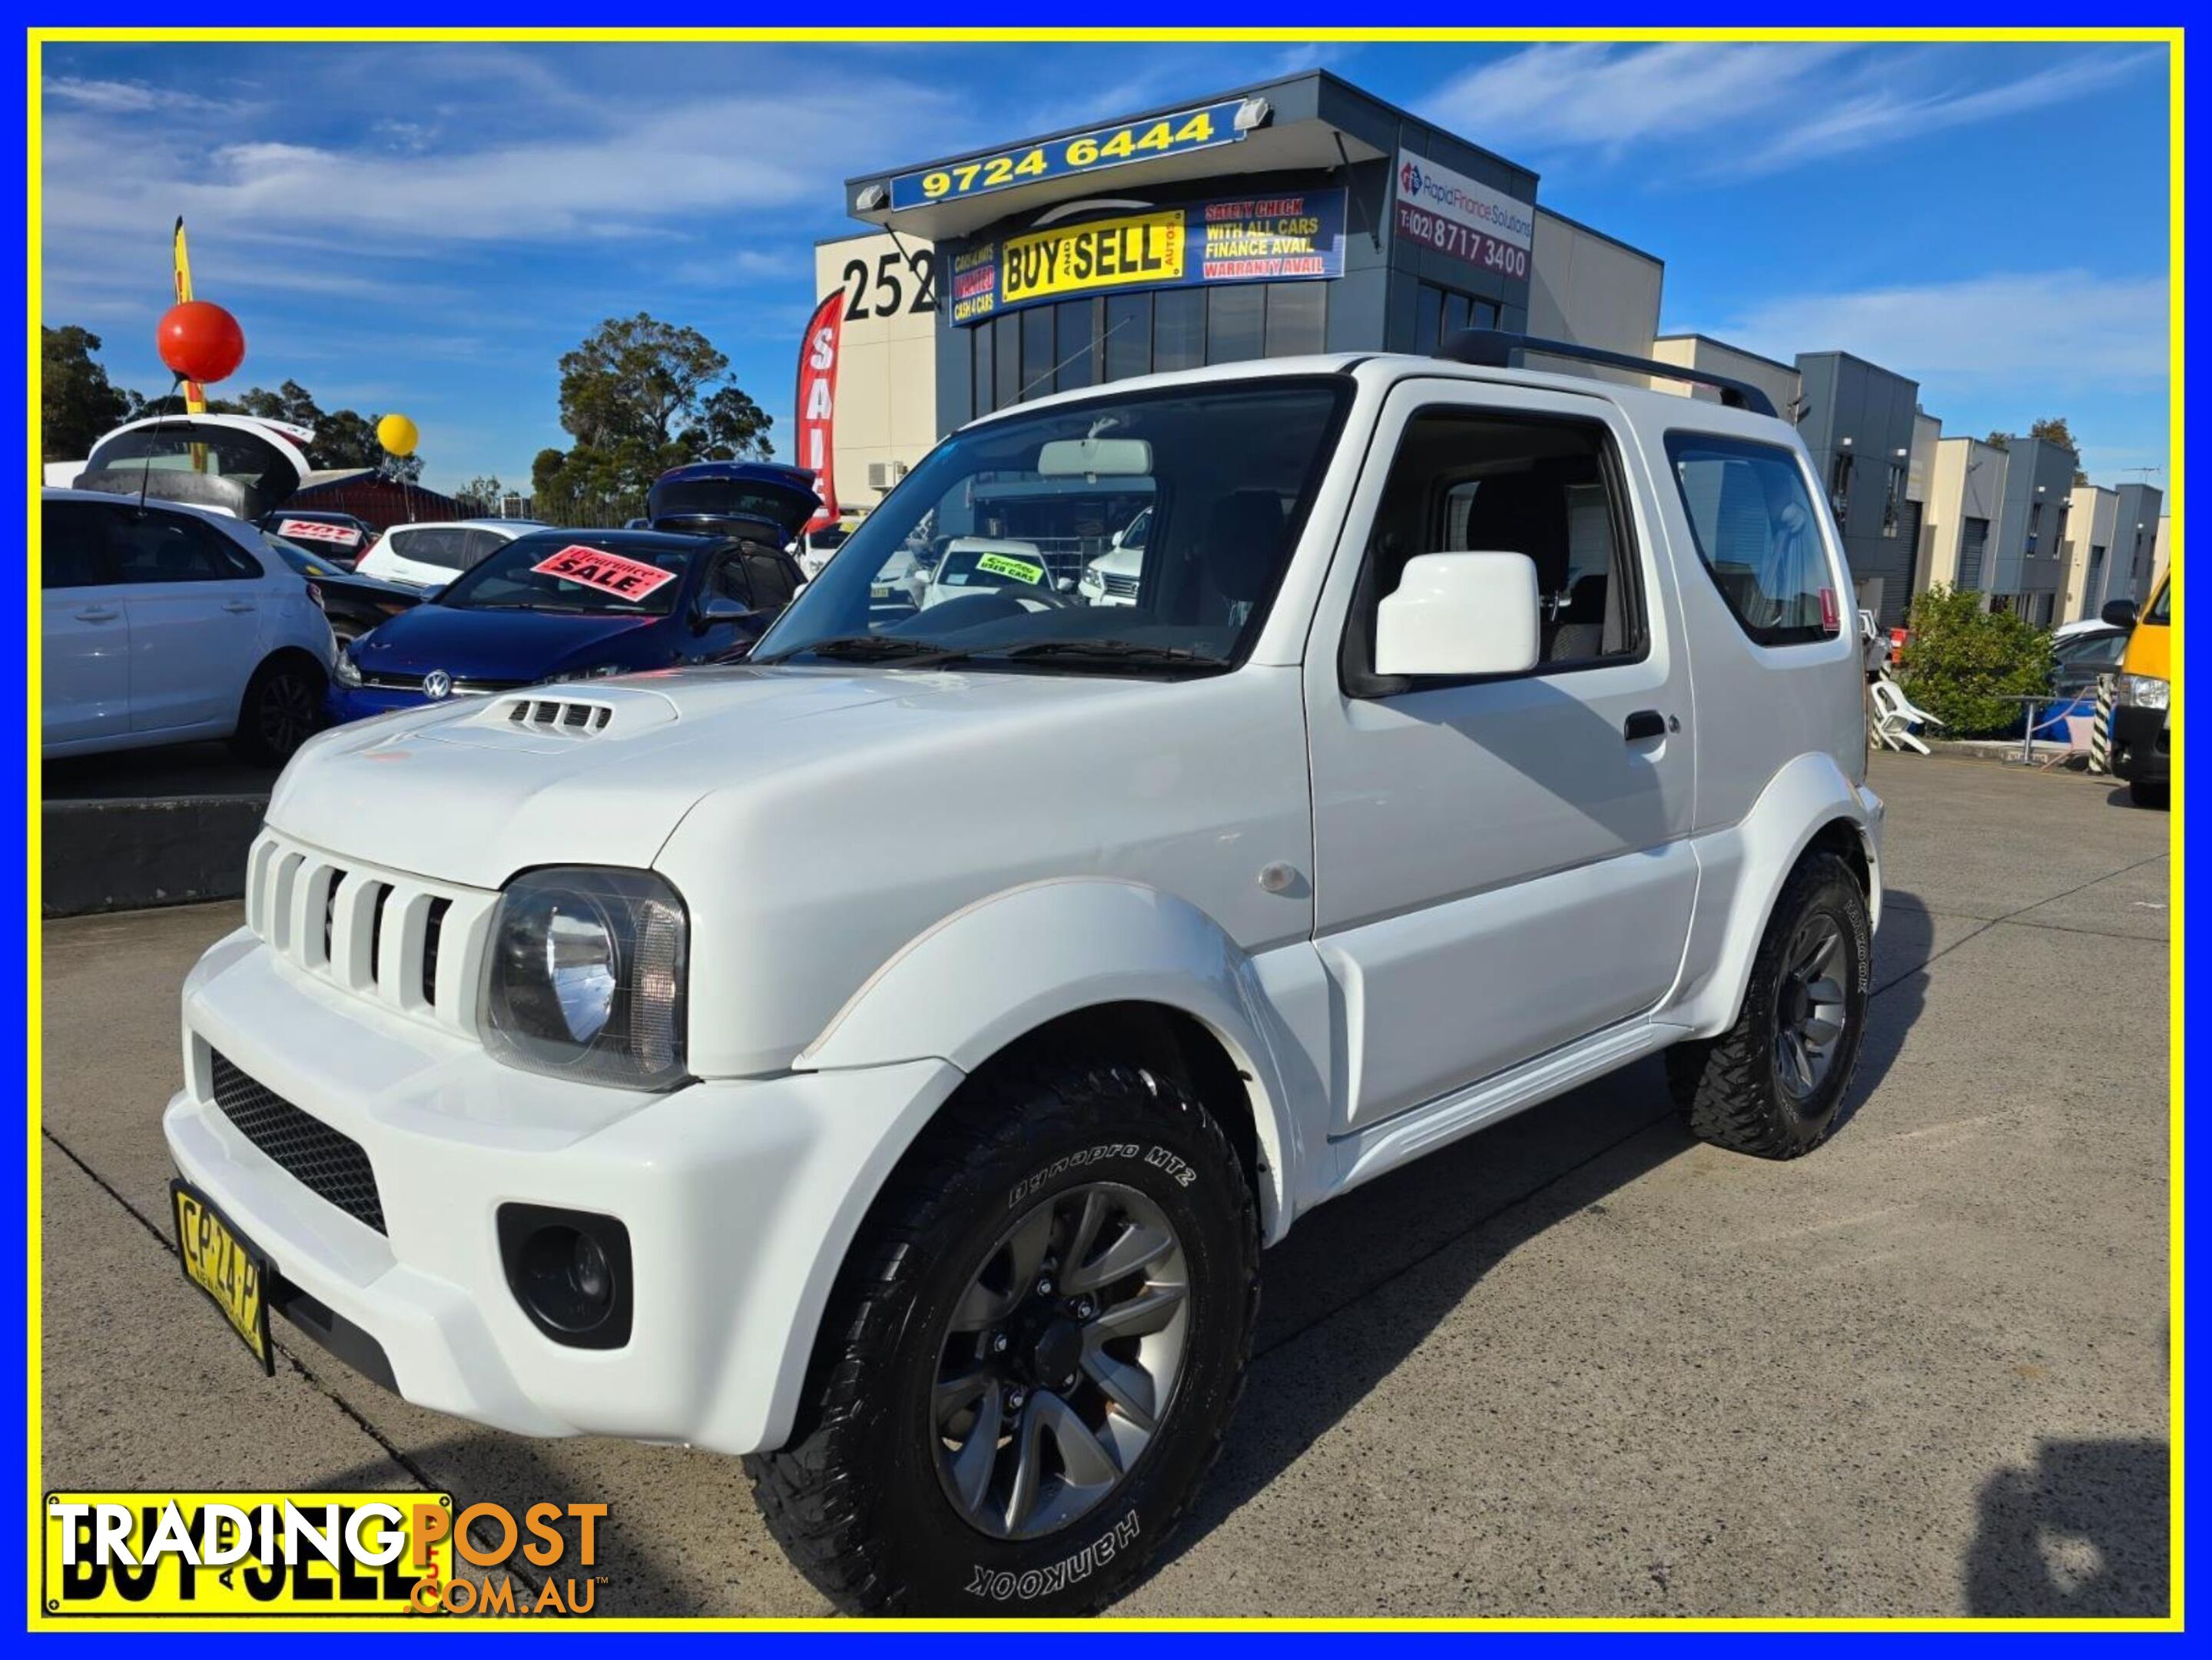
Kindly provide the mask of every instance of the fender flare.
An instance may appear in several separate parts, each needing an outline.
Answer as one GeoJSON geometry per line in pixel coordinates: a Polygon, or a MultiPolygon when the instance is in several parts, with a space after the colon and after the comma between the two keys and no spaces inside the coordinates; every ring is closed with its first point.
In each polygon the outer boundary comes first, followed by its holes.
{"type": "Polygon", "coordinates": [[[1881,850],[1883,804],[1871,790],[1850,781],[1832,755],[1809,752],[1796,757],[1776,773],[1738,824],[1698,840],[1699,890],[1685,961],[1685,978],[1668,1019],[1687,1025],[1691,1036],[1707,1038],[1728,1031],[1738,1017],[1757,951],[1784,885],[1808,848],[1834,823],[1848,823],[1859,838],[1868,872],[1870,921],[1879,927],[1882,893],[1881,850]]]}
{"type": "Polygon", "coordinates": [[[1260,1156],[1258,1182],[1263,1238],[1273,1242],[1287,1225],[1296,1167],[1303,1152],[1280,1057],[1298,1052],[1278,1025],[1250,958],[1210,916],[1184,899],[1139,884],[1109,878],[1051,879],[1004,891],[963,907],[907,943],[870,976],[793,1063],[793,1070],[832,1070],[935,1058],[970,1073],[1014,1041],[1055,1018],[1110,1003],[1149,1003],[1175,1010],[1195,1020],[1220,1044],[1245,1080],[1260,1156]]]}

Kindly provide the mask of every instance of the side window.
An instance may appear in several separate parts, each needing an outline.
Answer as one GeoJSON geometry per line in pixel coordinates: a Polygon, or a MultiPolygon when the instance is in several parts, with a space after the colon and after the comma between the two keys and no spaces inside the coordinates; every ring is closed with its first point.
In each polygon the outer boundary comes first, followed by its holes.
{"type": "Polygon", "coordinates": [[[743,556],[750,585],[753,605],[763,610],[779,609],[788,605],[793,597],[799,580],[793,562],[784,554],[768,552],[746,552],[743,556]]]}
{"type": "Polygon", "coordinates": [[[1838,632],[1839,615],[1832,574],[1810,497],[1795,454],[1779,447],[1715,435],[1677,431],[1668,434],[1666,446],[1700,557],[1731,611],[1749,638],[1765,646],[1824,640],[1838,632]]]}
{"type": "Polygon", "coordinates": [[[463,532],[463,569],[471,569],[503,548],[510,538],[491,530],[474,529],[463,532]]]}
{"type": "Polygon", "coordinates": [[[1348,683],[1369,678],[1376,606],[1396,589],[1407,561],[1420,554],[1451,551],[1510,551],[1525,554],[1534,565],[1541,608],[1540,674],[1641,656],[1647,637],[1644,599],[1608,437],[1597,423],[1435,409],[1419,412],[1405,429],[1377,512],[1342,660],[1348,683]]]}
{"type": "Polygon", "coordinates": [[[114,581],[106,547],[106,521],[113,510],[88,502],[48,501],[42,503],[41,547],[41,585],[44,589],[66,589],[106,585],[114,581]]]}
{"type": "Polygon", "coordinates": [[[735,600],[750,610],[754,604],[750,590],[747,583],[742,556],[734,550],[716,556],[708,585],[709,593],[735,600]]]}
{"type": "Polygon", "coordinates": [[[466,569],[465,532],[460,530],[433,527],[392,532],[390,538],[399,558],[455,572],[466,569]]]}
{"type": "Polygon", "coordinates": [[[128,585],[254,579],[262,574],[258,566],[218,529],[186,517],[155,511],[110,511],[109,537],[116,563],[117,581],[128,585]]]}

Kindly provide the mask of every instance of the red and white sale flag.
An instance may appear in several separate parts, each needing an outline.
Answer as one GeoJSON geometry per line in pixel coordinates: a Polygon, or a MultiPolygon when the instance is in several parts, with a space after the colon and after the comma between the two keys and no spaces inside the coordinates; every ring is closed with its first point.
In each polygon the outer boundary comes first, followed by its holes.
{"type": "Polygon", "coordinates": [[[842,289],[823,299],[808,325],[799,355],[794,415],[798,435],[798,464],[816,473],[815,487],[823,506],[809,526],[836,522],[839,515],[834,478],[834,414],[836,377],[844,297],[842,289]]]}

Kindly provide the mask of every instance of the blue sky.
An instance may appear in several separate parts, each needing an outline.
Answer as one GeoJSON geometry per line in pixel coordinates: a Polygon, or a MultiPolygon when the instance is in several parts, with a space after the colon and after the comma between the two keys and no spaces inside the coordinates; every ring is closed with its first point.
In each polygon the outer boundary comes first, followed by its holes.
{"type": "Polygon", "coordinates": [[[326,406],[404,410],[420,423],[429,483],[449,487],[484,471],[520,481],[539,447],[559,445],[556,359],[602,318],[644,311],[705,331],[787,436],[796,338],[812,302],[812,243],[846,230],[840,183],[848,174],[996,143],[1321,65],[1540,172],[1539,201],[1665,259],[1664,328],[1702,331],[1771,356],[1841,347],[1914,377],[1948,432],[2020,429],[2046,413],[2068,416],[2099,483],[2166,479],[2166,77],[2163,47],[2056,46],[46,46],[44,64],[44,319],[100,333],[112,376],[147,392],[167,387],[151,338],[167,296],[168,224],[187,215],[198,291],[240,315],[251,350],[236,386],[299,380],[326,406]]]}

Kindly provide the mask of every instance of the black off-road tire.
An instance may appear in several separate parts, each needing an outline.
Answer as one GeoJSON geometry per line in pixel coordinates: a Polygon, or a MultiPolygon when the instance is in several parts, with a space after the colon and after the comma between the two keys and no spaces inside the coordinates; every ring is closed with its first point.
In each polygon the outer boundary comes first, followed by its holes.
{"type": "Polygon", "coordinates": [[[1833,853],[1816,852],[1802,860],[1785,885],[1762,937],[1737,1022],[1720,1037],[1676,1044],[1666,1055],[1669,1084],[1691,1134],[1717,1146],[1769,1159],[1792,1159],[1810,1152],[1826,1138],[1850,1087],[1865,1034],[1872,964],[1872,929],[1865,893],[1850,866],[1833,853]],[[1847,959],[1839,970],[1845,997],[1846,1023],[1826,1075],[1807,1099],[1796,1100],[1782,1085],[1774,1049],[1786,952],[1801,923],[1814,911],[1824,911],[1838,923],[1847,959]]]}
{"type": "Polygon", "coordinates": [[[319,667],[302,654],[279,654],[263,663],[254,674],[242,698],[231,745],[239,757],[255,763],[282,766],[319,726],[325,680],[319,667]]]}
{"type": "Polygon", "coordinates": [[[1104,1059],[1078,1059],[979,1073],[923,1134],[891,1177],[857,1237],[825,1312],[794,1437],[784,1449],[744,1460],[757,1499],[773,1535],[801,1573],[842,1610],[878,1615],[1066,1616],[1092,1613],[1129,1588],[1170,1534],[1217,1456],[1243,1386],[1258,1299],[1256,1206],[1246,1174],[1219,1125],[1176,1079],[1104,1059]],[[1190,1321],[1181,1373],[1157,1432],[1116,1489],[1060,1530],[1027,1540],[992,1537],[973,1526],[948,1498],[937,1475],[937,1434],[927,1409],[941,1327],[1000,1234],[1026,1208],[1056,1192],[1101,1181],[1132,1187],[1160,1208],[1178,1234],[1188,1268],[1190,1321]]]}

